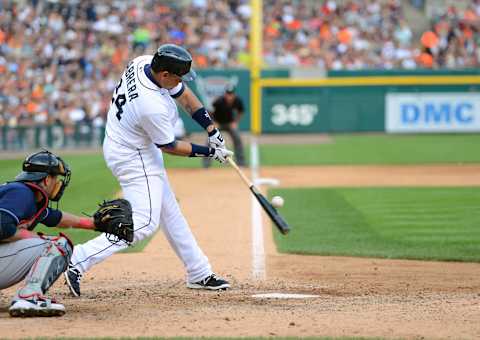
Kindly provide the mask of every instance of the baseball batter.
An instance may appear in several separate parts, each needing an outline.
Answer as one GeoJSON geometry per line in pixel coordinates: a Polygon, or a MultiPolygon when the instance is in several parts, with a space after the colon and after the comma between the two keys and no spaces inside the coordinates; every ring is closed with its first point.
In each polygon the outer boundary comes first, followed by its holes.
{"type": "MultiPolygon", "coordinates": [[[[180,46],[169,44],[161,45],[153,56],[149,55],[137,57],[128,64],[114,91],[108,115],[103,151],[106,164],[120,183],[124,196],[131,204],[133,212],[134,230],[134,243],[153,234],[160,225],[173,249],[185,265],[187,273],[187,288],[216,290],[230,288],[229,283],[215,275],[207,258],[199,247],[181,211],[170,186],[164,166],[162,152],[180,156],[197,157],[211,157],[223,164],[233,153],[225,148],[223,137],[213,123],[208,113],[194,94],[183,82],[193,80],[196,74],[191,68],[192,59],[190,54],[180,46]],[[175,99],[209,135],[209,146],[203,146],[175,139],[174,128],[178,115],[175,99]]],[[[93,266],[126,247],[122,242],[113,244],[103,235],[75,247],[69,268],[65,274],[67,284],[73,295],[80,296],[80,280],[83,274],[93,266]]]]}
{"type": "Polygon", "coordinates": [[[65,307],[61,304],[44,296],[48,289],[66,269],[73,250],[73,245],[63,233],[55,237],[38,234],[32,231],[39,222],[49,227],[72,227],[88,229],[94,229],[92,218],[80,217],[49,207],[49,201],[59,201],[69,183],[71,173],[67,164],[59,157],[47,151],[41,151],[26,158],[23,164],[23,171],[12,181],[0,186],[0,289],[7,288],[25,279],[25,283],[16,293],[9,308],[10,315],[14,317],[21,316],[62,316],[65,312],[65,307]]]}

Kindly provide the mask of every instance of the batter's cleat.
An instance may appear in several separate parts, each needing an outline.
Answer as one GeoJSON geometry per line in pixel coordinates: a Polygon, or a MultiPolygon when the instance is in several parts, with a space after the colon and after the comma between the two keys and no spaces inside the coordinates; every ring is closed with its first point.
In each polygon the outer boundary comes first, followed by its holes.
{"type": "Polygon", "coordinates": [[[225,280],[216,276],[215,274],[212,274],[201,280],[197,282],[193,283],[188,282],[187,284],[187,288],[195,289],[216,290],[225,290],[229,288],[230,288],[230,284],[225,280]]]}
{"type": "Polygon", "coordinates": [[[71,264],[73,263],[69,263],[68,268],[65,272],[64,274],[66,283],[70,291],[73,296],[78,297],[81,295],[80,288],[80,282],[82,277],[82,273],[71,264]]]}
{"type": "Polygon", "coordinates": [[[38,298],[29,300],[25,299],[20,299],[13,301],[9,309],[10,316],[15,317],[44,317],[61,316],[65,314],[65,307],[61,304],[46,298],[38,298]]]}

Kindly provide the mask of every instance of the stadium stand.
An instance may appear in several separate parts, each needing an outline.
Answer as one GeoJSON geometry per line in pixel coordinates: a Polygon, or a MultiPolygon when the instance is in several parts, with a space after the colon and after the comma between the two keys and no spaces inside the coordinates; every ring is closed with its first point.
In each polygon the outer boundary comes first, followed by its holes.
{"type": "MultiPolygon", "coordinates": [[[[46,1],[0,1],[0,126],[19,127],[57,125],[67,134],[66,142],[76,134],[102,127],[116,79],[128,60],[135,56],[152,52],[160,43],[171,42],[184,45],[193,52],[195,68],[225,68],[248,67],[248,41],[250,6],[247,0],[216,1],[212,0],[171,1],[153,1],[113,0],[97,2],[92,0],[46,1]]],[[[401,0],[335,1],[264,0],[264,62],[266,67],[311,67],[324,70],[393,69],[478,67],[480,58],[480,0],[469,1],[458,8],[451,1],[433,11],[427,2],[412,0],[410,10],[431,11],[431,27],[417,39],[415,29],[406,19],[401,0]]],[[[12,136],[13,140],[9,145],[23,146],[12,136]]]]}

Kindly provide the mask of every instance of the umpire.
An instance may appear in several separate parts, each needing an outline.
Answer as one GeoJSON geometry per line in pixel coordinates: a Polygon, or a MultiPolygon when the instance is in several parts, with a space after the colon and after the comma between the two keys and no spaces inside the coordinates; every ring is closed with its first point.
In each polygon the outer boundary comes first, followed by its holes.
{"type": "MultiPolygon", "coordinates": [[[[244,154],[243,146],[239,131],[239,123],[244,113],[244,105],[242,99],[236,95],[234,85],[230,84],[226,86],[224,94],[214,100],[213,105],[213,120],[221,131],[226,131],[231,136],[234,146],[234,150],[236,161],[239,166],[245,166],[246,164],[244,154]]],[[[204,158],[203,163],[205,168],[209,167],[211,163],[211,158],[204,158]]]]}

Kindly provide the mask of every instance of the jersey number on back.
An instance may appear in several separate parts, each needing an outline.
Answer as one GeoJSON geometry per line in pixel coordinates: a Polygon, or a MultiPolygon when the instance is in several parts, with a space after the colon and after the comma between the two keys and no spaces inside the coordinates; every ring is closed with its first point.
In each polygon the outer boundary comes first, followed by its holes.
{"type": "Polygon", "coordinates": [[[121,78],[115,90],[115,94],[112,98],[111,102],[114,103],[117,108],[116,118],[117,116],[118,120],[121,120],[121,115],[123,112],[123,108],[122,110],[123,104],[124,106],[126,102],[126,98],[125,94],[118,94],[118,91],[122,84],[123,79],[121,78]]]}

